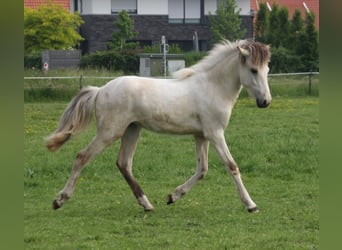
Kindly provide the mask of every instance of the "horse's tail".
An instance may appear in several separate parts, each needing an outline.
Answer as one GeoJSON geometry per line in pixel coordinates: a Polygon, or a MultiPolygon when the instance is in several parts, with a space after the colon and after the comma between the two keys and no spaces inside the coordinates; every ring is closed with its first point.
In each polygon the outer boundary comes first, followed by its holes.
{"type": "Polygon", "coordinates": [[[55,151],[59,149],[72,135],[75,135],[81,132],[87,128],[91,121],[95,101],[99,88],[97,87],[86,87],[80,91],[78,95],[73,98],[65,110],[60,119],[58,127],[55,132],[50,135],[46,140],[46,147],[51,151],[55,151]]]}

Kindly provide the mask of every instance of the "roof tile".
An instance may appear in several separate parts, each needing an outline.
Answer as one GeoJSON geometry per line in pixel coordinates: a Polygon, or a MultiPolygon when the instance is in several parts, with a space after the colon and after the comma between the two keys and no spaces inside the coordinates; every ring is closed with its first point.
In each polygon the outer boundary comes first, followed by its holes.
{"type": "MultiPolygon", "coordinates": [[[[36,9],[41,5],[46,4],[49,2],[46,0],[24,0],[24,7],[36,9]]],[[[70,8],[70,1],[68,0],[52,0],[52,3],[58,4],[62,5],[65,9],[69,10],[70,8]]]]}

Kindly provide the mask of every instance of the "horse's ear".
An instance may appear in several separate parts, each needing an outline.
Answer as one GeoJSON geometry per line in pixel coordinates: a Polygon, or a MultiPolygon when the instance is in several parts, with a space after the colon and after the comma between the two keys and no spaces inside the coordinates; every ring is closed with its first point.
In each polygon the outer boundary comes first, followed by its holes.
{"type": "Polygon", "coordinates": [[[239,51],[241,55],[246,57],[250,55],[250,52],[246,49],[243,48],[239,46],[237,46],[237,48],[239,51]]]}

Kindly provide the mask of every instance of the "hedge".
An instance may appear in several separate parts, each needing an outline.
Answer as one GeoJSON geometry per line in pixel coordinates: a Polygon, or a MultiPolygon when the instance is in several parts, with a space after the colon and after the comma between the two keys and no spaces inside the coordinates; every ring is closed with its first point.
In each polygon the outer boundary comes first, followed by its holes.
{"type": "Polygon", "coordinates": [[[269,64],[270,69],[270,73],[285,73],[304,72],[315,71],[319,71],[319,68],[317,63],[312,63],[305,59],[302,55],[298,55],[287,49],[282,47],[278,47],[280,48],[271,48],[271,61],[269,64]]]}
{"type": "Polygon", "coordinates": [[[29,69],[35,68],[36,69],[41,69],[42,67],[42,62],[41,53],[36,53],[34,54],[30,54],[24,55],[24,68],[29,69]]]}
{"type": "Polygon", "coordinates": [[[135,54],[121,54],[117,52],[107,51],[102,51],[82,56],[80,67],[83,68],[104,68],[108,70],[118,71],[122,71],[126,74],[139,72],[139,56],[135,54]]]}
{"type": "MultiPolygon", "coordinates": [[[[81,56],[81,61],[80,68],[93,68],[98,69],[103,68],[112,71],[120,71],[126,74],[137,74],[139,71],[139,54],[121,54],[117,52],[107,51],[103,51],[81,56]]],[[[293,53],[287,49],[282,47],[278,48],[271,48],[272,55],[270,65],[269,63],[270,73],[286,73],[311,71],[319,71],[318,65],[307,62],[299,55],[293,53]]],[[[24,67],[30,69],[32,68],[41,69],[42,65],[41,54],[24,55],[24,67]]],[[[185,65],[188,67],[196,63],[207,54],[204,52],[188,52],[184,53],[185,65]]]]}

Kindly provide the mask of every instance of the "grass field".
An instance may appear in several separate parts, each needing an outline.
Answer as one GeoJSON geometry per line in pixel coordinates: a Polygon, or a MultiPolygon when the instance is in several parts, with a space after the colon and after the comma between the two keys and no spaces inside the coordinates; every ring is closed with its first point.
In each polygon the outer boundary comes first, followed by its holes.
{"type": "Polygon", "coordinates": [[[68,177],[72,163],[78,151],[88,144],[95,132],[94,124],[86,133],[74,138],[56,153],[50,153],[44,147],[43,138],[55,129],[59,118],[67,102],[26,103],[24,107],[25,150],[24,183],[24,249],[291,249],[319,249],[319,208],[318,204],[319,188],[318,168],[319,142],[319,97],[285,98],[275,97],[270,107],[265,110],[257,109],[253,100],[248,98],[241,98],[237,103],[225,134],[232,154],[239,165],[246,187],[261,211],[256,214],[249,214],[239,200],[234,184],[211,147],[209,155],[209,174],[185,196],[173,205],[166,206],[166,196],[195,172],[195,151],[193,138],[185,136],[173,136],[156,134],[146,131],[142,133],[134,160],[134,172],[136,177],[155,208],[154,212],[145,213],[137,204],[128,186],[120,174],[115,165],[119,142],[105,149],[82,173],[73,196],[59,211],[52,210],[51,203],[55,196],[63,187],[68,177]]]}

